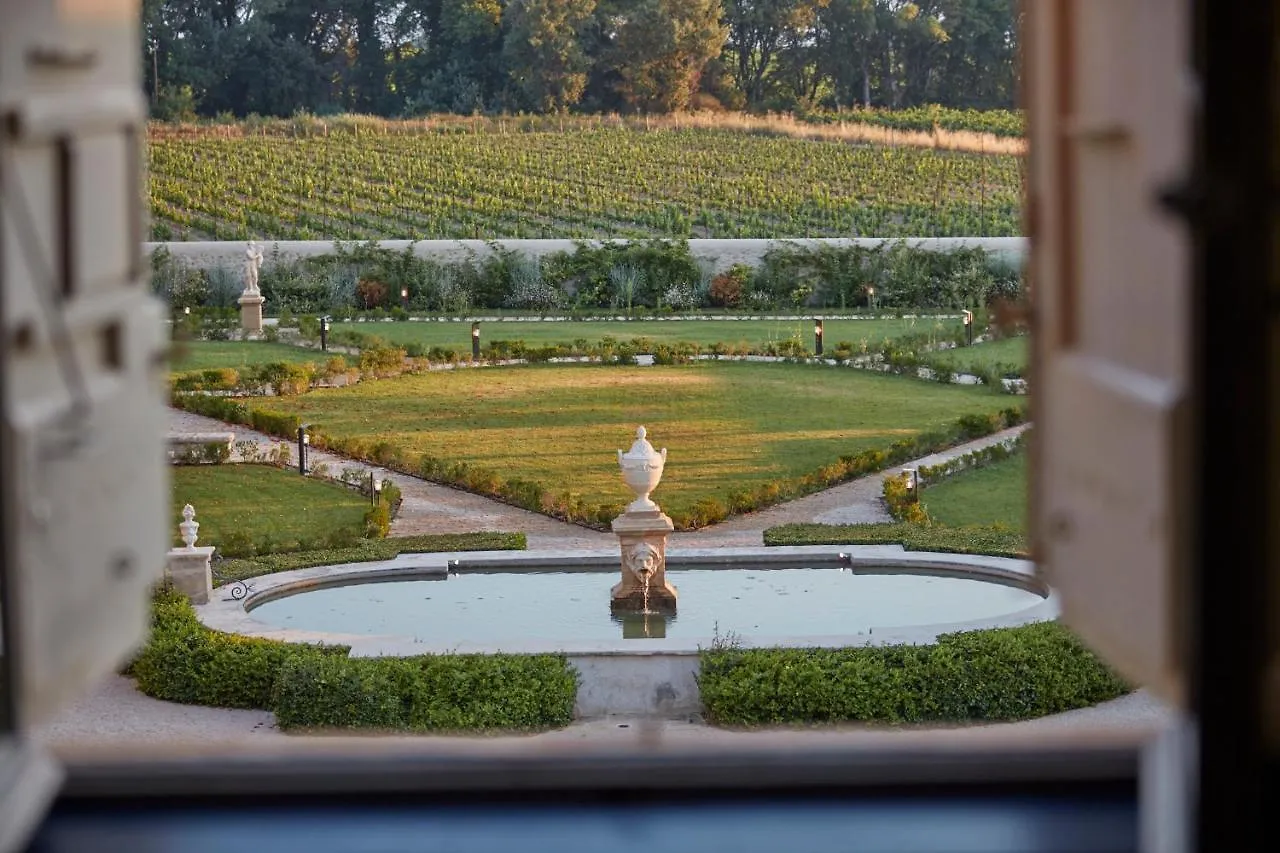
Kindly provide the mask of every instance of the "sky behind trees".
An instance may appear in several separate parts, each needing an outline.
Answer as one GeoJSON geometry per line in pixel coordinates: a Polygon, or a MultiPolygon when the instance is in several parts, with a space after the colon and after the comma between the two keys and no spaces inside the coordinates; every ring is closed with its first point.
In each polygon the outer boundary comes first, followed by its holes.
{"type": "Polygon", "coordinates": [[[931,102],[953,107],[1008,108],[1015,106],[1017,79],[1016,0],[495,0],[144,0],[142,63],[153,115],[161,120],[194,116],[358,112],[394,117],[432,113],[601,111],[648,114],[707,108],[791,111],[862,106],[907,107],[931,102]]]}

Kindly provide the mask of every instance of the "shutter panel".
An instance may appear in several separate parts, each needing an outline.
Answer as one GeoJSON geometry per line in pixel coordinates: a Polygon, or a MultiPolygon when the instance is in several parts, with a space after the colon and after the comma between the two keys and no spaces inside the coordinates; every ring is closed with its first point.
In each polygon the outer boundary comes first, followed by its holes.
{"type": "Polygon", "coordinates": [[[1180,598],[1184,592],[1192,519],[1186,502],[1190,491],[1190,253],[1183,227],[1160,208],[1158,195],[1187,171],[1191,125],[1186,4],[1180,0],[1038,0],[1026,4],[1026,99],[1030,142],[1029,233],[1031,245],[1029,277],[1034,321],[1033,537],[1038,560],[1050,583],[1061,592],[1065,620],[1124,674],[1172,704],[1186,705],[1180,598]]]}

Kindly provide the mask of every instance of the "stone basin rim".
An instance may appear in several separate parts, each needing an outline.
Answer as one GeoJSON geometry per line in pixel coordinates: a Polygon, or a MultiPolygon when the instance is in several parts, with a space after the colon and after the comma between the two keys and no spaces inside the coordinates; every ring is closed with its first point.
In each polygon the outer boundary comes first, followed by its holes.
{"type": "MultiPolygon", "coordinates": [[[[326,633],[273,626],[252,618],[253,607],[283,597],[324,588],[372,582],[443,579],[453,563],[463,572],[507,572],[548,570],[591,571],[617,568],[617,551],[599,549],[534,553],[507,551],[402,554],[394,560],[321,566],[255,577],[241,582],[244,594],[236,598],[230,593],[236,582],[217,588],[208,604],[194,606],[200,622],[215,630],[291,642],[351,645],[351,656],[403,656],[446,653],[562,653],[572,655],[694,655],[711,646],[713,638],[643,639],[608,641],[537,641],[493,643],[461,642],[449,645],[417,642],[412,637],[326,633]]],[[[741,567],[742,562],[760,568],[848,566],[855,571],[880,574],[912,574],[971,579],[1015,587],[1043,597],[1041,601],[1026,608],[983,620],[932,625],[872,627],[868,634],[802,637],[740,636],[742,647],[842,647],[932,643],[939,634],[984,628],[1008,627],[1055,619],[1061,611],[1057,593],[1039,578],[1031,561],[987,556],[907,551],[898,546],[845,546],[673,549],[667,554],[668,567],[741,567]]]]}

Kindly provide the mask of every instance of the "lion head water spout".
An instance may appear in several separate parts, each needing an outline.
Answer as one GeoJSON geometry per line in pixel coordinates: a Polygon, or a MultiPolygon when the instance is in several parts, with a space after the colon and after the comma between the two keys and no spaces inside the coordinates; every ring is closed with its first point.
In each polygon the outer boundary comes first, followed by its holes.
{"type": "Polygon", "coordinates": [[[646,438],[646,429],[642,426],[637,429],[636,439],[628,452],[618,451],[618,459],[624,480],[637,497],[612,524],[612,529],[619,537],[621,552],[621,581],[611,591],[611,608],[615,611],[675,613],[677,590],[666,581],[666,543],[674,524],[649,497],[660,481],[665,465],[667,449],[657,452],[646,438]]]}

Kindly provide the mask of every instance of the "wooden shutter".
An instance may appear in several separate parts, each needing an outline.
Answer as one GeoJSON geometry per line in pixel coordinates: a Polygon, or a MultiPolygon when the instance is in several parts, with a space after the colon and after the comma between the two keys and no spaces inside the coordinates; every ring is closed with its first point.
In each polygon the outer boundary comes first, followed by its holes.
{"type": "Polygon", "coordinates": [[[1185,705],[1185,635],[1180,616],[1192,522],[1187,499],[1190,492],[1190,256],[1185,228],[1162,209],[1158,196],[1187,172],[1191,123],[1186,3],[1181,0],[1036,0],[1025,4],[1026,103],[1029,127],[1028,229],[1031,245],[1029,276],[1034,326],[1034,545],[1043,571],[1062,596],[1065,621],[1126,675],[1175,705],[1185,705]]]}

